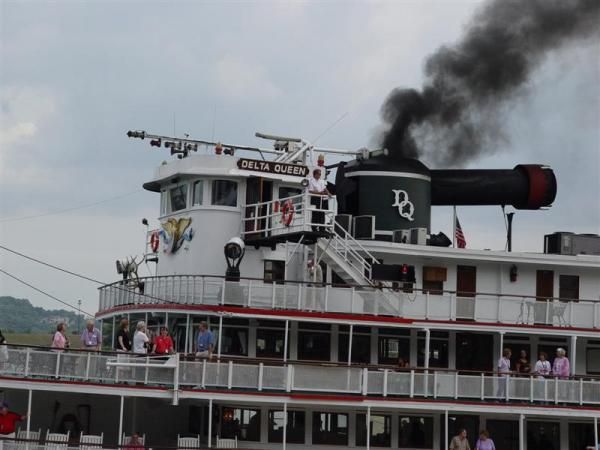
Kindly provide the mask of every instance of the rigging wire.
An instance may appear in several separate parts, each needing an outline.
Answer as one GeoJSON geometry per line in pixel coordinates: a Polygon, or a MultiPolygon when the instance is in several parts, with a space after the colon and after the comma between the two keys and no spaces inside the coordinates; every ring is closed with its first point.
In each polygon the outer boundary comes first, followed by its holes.
{"type": "Polygon", "coordinates": [[[47,292],[42,290],[20,278],[0,268],[0,272],[9,277],[21,283],[42,294],[56,301],[77,311],[82,312],[86,314],[91,317],[95,316],[94,315],[80,308],[58,298],[47,292]]]}
{"type": "Polygon", "coordinates": [[[143,191],[142,189],[137,189],[139,190],[129,192],[118,196],[114,197],[87,204],[77,206],[54,211],[27,216],[16,217],[0,218],[0,223],[3,223],[19,221],[60,214],[67,212],[73,211],[90,207],[98,205],[112,201],[117,200],[139,193],[143,191]]]}

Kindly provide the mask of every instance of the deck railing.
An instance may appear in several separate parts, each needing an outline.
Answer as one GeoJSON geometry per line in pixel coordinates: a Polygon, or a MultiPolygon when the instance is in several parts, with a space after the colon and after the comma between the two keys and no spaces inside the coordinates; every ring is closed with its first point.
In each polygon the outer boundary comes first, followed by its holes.
{"type": "Polygon", "coordinates": [[[285,392],[332,393],[361,396],[424,398],[447,400],[542,402],[582,405],[600,405],[600,381],[587,377],[572,377],[568,379],[499,375],[495,373],[469,373],[440,369],[415,369],[397,370],[385,368],[290,362],[286,364],[253,360],[206,360],[186,359],[178,354],[160,358],[144,357],[128,354],[110,354],[80,351],[54,351],[37,348],[9,347],[9,360],[0,364],[0,377],[39,378],[50,380],[68,380],[108,384],[136,383],[161,387],[174,392],[174,403],[181,389],[216,389],[258,392],[285,392]]]}
{"type": "Polygon", "coordinates": [[[100,313],[122,306],[142,306],[162,304],[193,305],[228,305],[268,309],[307,310],[322,312],[382,315],[424,320],[465,320],[488,323],[542,325],[561,327],[600,328],[600,301],[586,300],[572,301],[554,298],[540,299],[532,296],[488,293],[477,293],[472,296],[459,296],[456,292],[444,291],[437,295],[416,289],[411,293],[384,288],[386,292],[370,287],[338,287],[330,285],[313,285],[301,282],[269,283],[256,279],[242,279],[238,282],[227,282],[224,277],[196,275],[174,275],[157,277],[140,278],[143,288],[143,293],[120,282],[100,287],[100,313]]]}

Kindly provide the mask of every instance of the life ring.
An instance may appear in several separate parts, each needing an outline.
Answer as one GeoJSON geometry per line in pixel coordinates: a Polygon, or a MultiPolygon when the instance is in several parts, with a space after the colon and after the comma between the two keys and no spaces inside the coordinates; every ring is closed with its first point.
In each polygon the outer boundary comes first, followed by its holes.
{"type": "Polygon", "coordinates": [[[281,223],[283,223],[287,228],[291,225],[295,211],[295,208],[293,203],[291,199],[288,199],[283,205],[281,209],[281,223]]]}
{"type": "Polygon", "coordinates": [[[150,242],[151,250],[155,253],[158,251],[160,239],[158,231],[154,231],[151,235],[150,242]]]}

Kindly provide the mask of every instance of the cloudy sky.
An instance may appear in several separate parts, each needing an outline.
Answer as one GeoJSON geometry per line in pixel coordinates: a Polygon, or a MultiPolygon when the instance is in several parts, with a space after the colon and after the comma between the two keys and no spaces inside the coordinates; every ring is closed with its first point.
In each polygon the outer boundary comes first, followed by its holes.
{"type": "MultiPolygon", "coordinates": [[[[393,87],[421,87],[424,59],[441,45],[456,42],[480,2],[470,1],[320,1],[306,2],[26,1],[0,1],[0,244],[106,282],[115,281],[114,259],[142,252],[144,239],[143,216],[156,223],[158,197],[140,188],[167,154],[125,137],[127,129],[141,129],[160,134],[181,134],[256,145],[255,131],[301,136],[313,140],[343,115],[343,119],[317,141],[318,145],[353,148],[370,145],[380,124],[378,108],[393,87]]],[[[597,39],[572,44],[548,54],[503,121],[505,138],[496,153],[471,162],[468,167],[510,168],[519,163],[543,163],[554,167],[560,189],[554,206],[546,212],[517,211],[515,222],[515,250],[541,251],[543,234],[559,230],[600,233],[600,45],[597,39]]],[[[96,286],[26,261],[0,249],[0,267],[71,303],[82,298],[85,311],[97,310],[96,286]]],[[[462,207],[458,212],[470,248],[504,249],[504,226],[499,207],[462,207]]],[[[0,274],[0,294],[28,298],[36,305],[55,307],[57,303],[0,274]]],[[[431,228],[451,234],[451,209],[437,208],[431,228]]]]}

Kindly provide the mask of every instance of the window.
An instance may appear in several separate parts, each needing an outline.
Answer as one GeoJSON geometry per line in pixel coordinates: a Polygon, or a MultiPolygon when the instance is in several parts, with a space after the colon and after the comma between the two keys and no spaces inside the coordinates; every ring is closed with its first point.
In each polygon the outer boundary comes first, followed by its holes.
{"type": "MultiPolygon", "coordinates": [[[[387,415],[382,415],[370,414],[370,436],[369,443],[371,447],[391,447],[391,416],[387,415]]],[[[356,419],[356,446],[366,446],[366,414],[357,414],[356,419]]]]}
{"type": "MultiPolygon", "coordinates": [[[[370,364],[370,331],[369,327],[353,327],[351,362],[357,363],[370,364]]],[[[338,343],[338,362],[348,362],[349,336],[349,326],[340,326],[340,331],[338,343]]]]}
{"type": "Polygon", "coordinates": [[[264,260],[264,282],[283,282],[285,275],[285,261],[273,260],[264,260]]]}
{"type": "MultiPolygon", "coordinates": [[[[287,411],[286,443],[304,444],[305,440],[305,411],[287,411]]],[[[270,410],[269,413],[269,433],[268,438],[269,442],[278,443],[283,443],[284,411],[270,410]]]]}
{"type": "Polygon", "coordinates": [[[569,429],[568,427],[569,437],[569,450],[576,450],[588,448],[594,448],[594,427],[593,423],[569,423],[569,429]]]}
{"type": "Polygon", "coordinates": [[[446,268],[442,267],[428,267],[424,266],[422,275],[423,277],[423,293],[428,293],[432,295],[443,295],[443,284],[446,280],[447,276],[447,272],[446,268]]]}
{"type": "Polygon", "coordinates": [[[339,445],[348,446],[348,414],[337,413],[313,412],[313,425],[312,444],[335,445],[339,445]]]}
{"type": "MultiPolygon", "coordinates": [[[[243,319],[225,319],[224,318],[222,332],[221,353],[227,355],[248,356],[248,321],[243,319]]],[[[218,323],[211,323],[211,329],[213,332],[215,339],[215,354],[217,351],[219,338],[221,338],[218,334],[218,323]]]]}
{"type": "Polygon", "coordinates": [[[214,180],[212,184],[212,191],[211,204],[216,205],[236,207],[237,205],[237,190],[238,186],[236,182],[227,180],[214,180]]]}
{"type": "Polygon", "coordinates": [[[600,375],[600,348],[586,348],[586,373],[589,374],[600,375]]]}
{"type": "Polygon", "coordinates": [[[228,439],[232,439],[236,437],[240,440],[249,441],[260,441],[260,410],[231,407],[223,407],[221,417],[221,430],[220,437],[228,439]]]}
{"type": "Polygon", "coordinates": [[[193,193],[192,206],[202,205],[203,201],[203,182],[204,181],[200,180],[193,183],[193,193]]]}
{"type": "Polygon", "coordinates": [[[160,206],[160,211],[161,215],[163,215],[167,214],[168,199],[167,192],[165,191],[161,191],[160,206]]]}
{"type": "Polygon", "coordinates": [[[399,421],[399,437],[398,448],[433,448],[433,420],[431,417],[413,416],[400,416],[399,421]]]}
{"type": "MultiPolygon", "coordinates": [[[[518,450],[519,446],[519,425],[518,421],[506,420],[491,420],[489,419],[485,421],[487,429],[493,438],[496,448],[504,450],[518,450]]],[[[580,448],[585,448],[582,445],[580,448]]]]}
{"type": "MultiPolygon", "coordinates": [[[[280,187],[278,191],[278,198],[280,199],[289,198],[287,197],[297,196],[301,194],[302,190],[298,188],[286,187],[280,187]]],[[[298,197],[293,199],[293,204],[298,204],[302,202],[302,197],[298,197]]]]}
{"type": "Polygon", "coordinates": [[[410,336],[403,337],[395,336],[381,336],[380,334],[378,342],[378,360],[379,364],[390,364],[395,365],[399,363],[399,359],[401,358],[406,362],[410,362],[410,336]]]}
{"type": "MultiPolygon", "coordinates": [[[[430,337],[430,347],[429,366],[436,368],[448,368],[448,332],[431,332],[430,337]]],[[[425,332],[418,332],[418,339],[417,351],[418,353],[417,364],[420,368],[424,366],[425,342],[425,332]]]]}
{"type": "Polygon", "coordinates": [[[526,448],[530,450],[534,450],[538,449],[543,450],[560,450],[560,424],[553,422],[546,422],[526,421],[527,435],[527,444],[526,448]]]}
{"type": "Polygon", "coordinates": [[[281,329],[266,329],[261,327],[257,329],[256,348],[256,357],[282,358],[284,353],[285,335],[285,331],[281,329]]]}
{"type": "Polygon", "coordinates": [[[303,360],[311,360],[330,361],[330,325],[326,324],[314,324],[302,323],[301,328],[298,333],[298,359],[303,360]]]}
{"type": "Polygon", "coordinates": [[[186,208],[187,198],[187,187],[186,183],[173,188],[169,190],[170,204],[170,212],[173,212],[184,209],[186,208]]]}
{"type": "Polygon", "coordinates": [[[562,300],[579,300],[579,276],[573,275],[559,275],[559,298],[562,300]]]}

